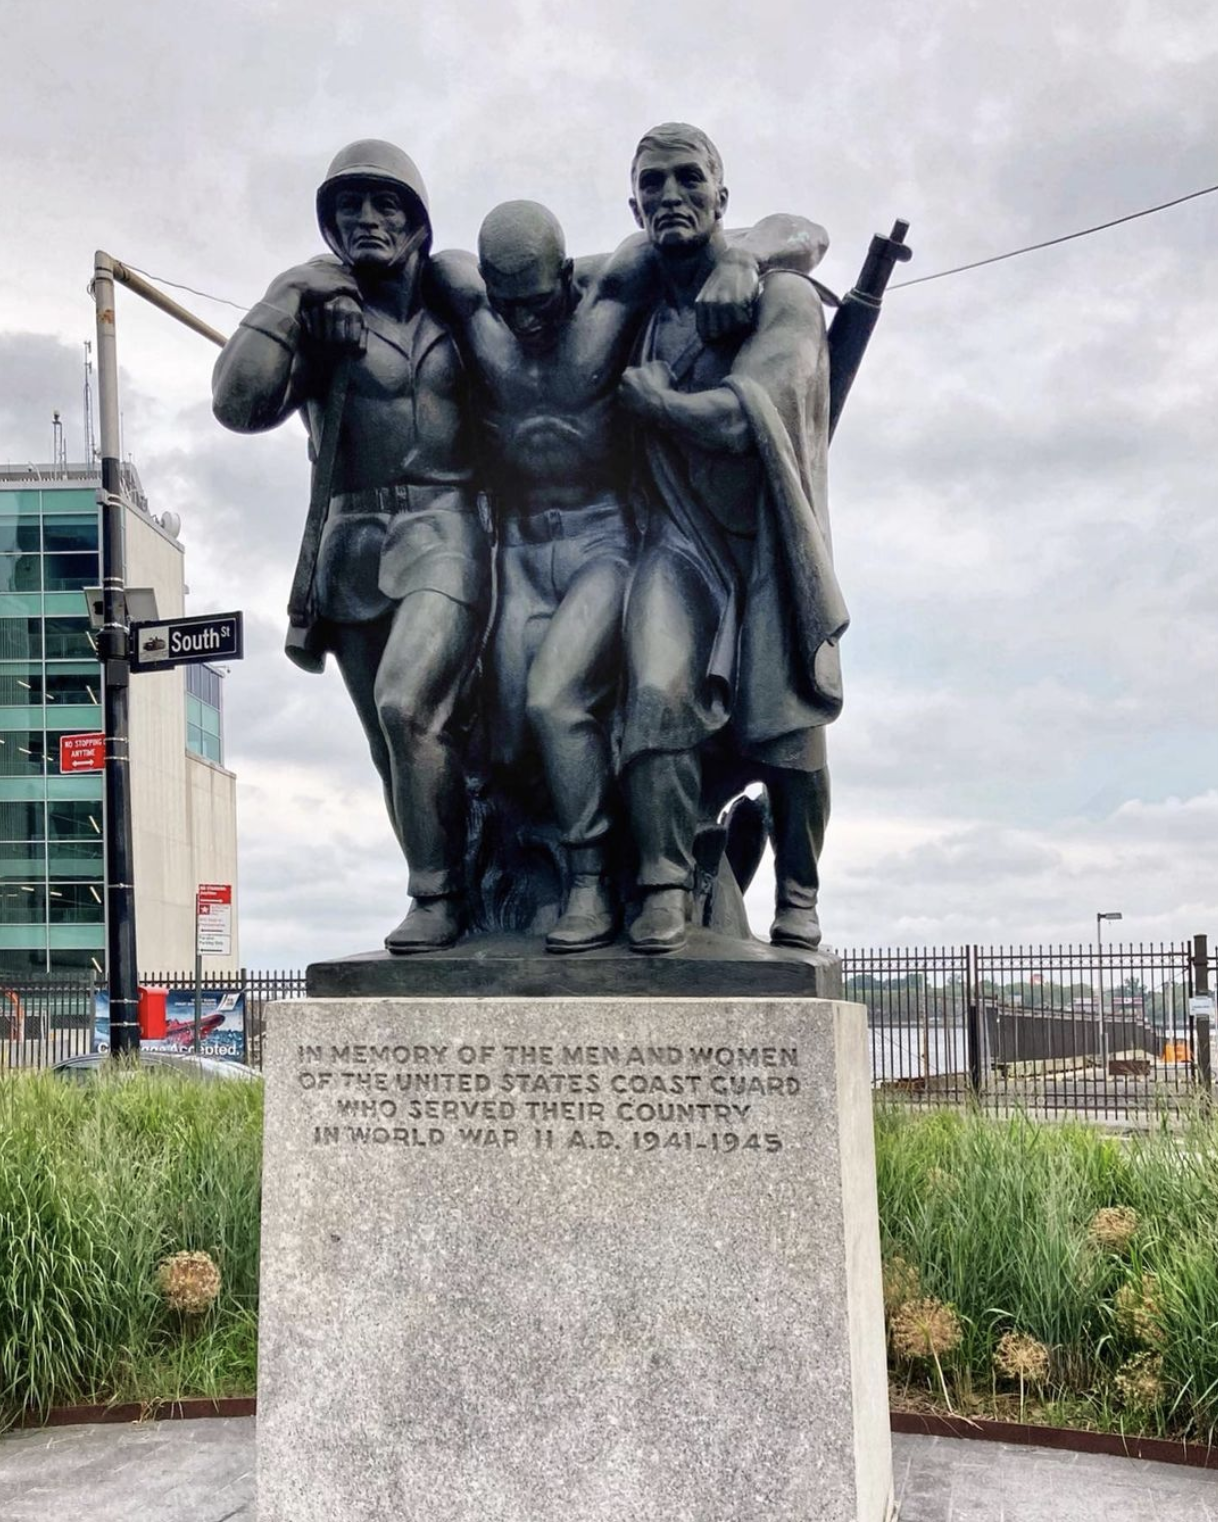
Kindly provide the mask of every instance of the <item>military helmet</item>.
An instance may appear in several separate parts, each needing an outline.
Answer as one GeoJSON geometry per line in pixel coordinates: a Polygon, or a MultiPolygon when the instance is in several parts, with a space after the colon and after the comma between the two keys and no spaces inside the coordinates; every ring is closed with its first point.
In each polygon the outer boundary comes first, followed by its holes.
{"type": "Polygon", "coordinates": [[[418,168],[407,154],[390,143],[379,140],[362,140],[347,146],[336,155],[317,193],[317,213],[319,226],[326,243],[337,256],[343,257],[342,245],[338,237],[335,210],[336,195],[344,185],[354,182],[380,181],[401,193],[413,221],[419,220],[427,229],[422,246],[424,256],[429,251],[432,236],[427,191],[418,168]]]}

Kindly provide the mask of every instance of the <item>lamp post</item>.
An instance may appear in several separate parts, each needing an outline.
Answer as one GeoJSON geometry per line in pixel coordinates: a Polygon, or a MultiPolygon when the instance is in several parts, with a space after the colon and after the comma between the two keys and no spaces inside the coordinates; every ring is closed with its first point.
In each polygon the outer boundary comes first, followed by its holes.
{"type": "Polygon", "coordinates": [[[1120,921],[1124,916],[1118,911],[1096,913],[1097,971],[1099,990],[1099,1020],[1100,1050],[1103,1075],[1106,1083],[1108,1070],[1107,1032],[1104,1021],[1103,996],[1102,927],[1104,921],[1120,921]]]}

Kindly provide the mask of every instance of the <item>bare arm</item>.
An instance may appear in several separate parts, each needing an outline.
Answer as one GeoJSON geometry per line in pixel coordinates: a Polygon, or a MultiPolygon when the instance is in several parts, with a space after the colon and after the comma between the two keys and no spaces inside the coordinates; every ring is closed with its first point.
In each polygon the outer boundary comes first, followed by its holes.
{"type": "MultiPolygon", "coordinates": [[[[752,326],[762,275],[784,269],[807,275],[822,260],[829,243],[827,232],[818,224],[798,215],[779,213],[765,217],[752,228],[726,231],[726,245],[695,303],[699,332],[704,340],[711,342],[728,337],[752,326]]],[[[658,262],[645,235],[639,233],[627,238],[611,255],[578,261],[577,274],[587,279],[590,300],[616,303],[637,312],[657,302],[662,290],[658,262]]]]}
{"type": "Polygon", "coordinates": [[[767,216],[751,228],[726,232],[727,246],[697,298],[695,305],[700,336],[709,343],[733,335],[752,323],[762,275],[783,269],[806,275],[821,261],[828,247],[828,236],[822,226],[797,215],[780,213],[767,216]]]}
{"type": "Polygon", "coordinates": [[[213,412],[224,426],[243,433],[263,432],[280,424],[301,405],[310,387],[309,367],[304,350],[309,322],[322,324],[324,340],[341,348],[360,348],[365,338],[358,289],[348,271],[332,261],[317,261],[293,268],[272,281],[263,299],[248,313],[221,352],[213,372],[213,412]]]}
{"type": "Polygon", "coordinates": [[[778,213],[763,218],[751,228],[729,230],[725,234],[729,250],[755,261],[760,275],[781,269],[807,274],[821,262],[829,246],[828,234],[822,226],[798,215],[778,213]]]}
{"type": "Polygon", "coordinates": [[[729,388],[722,386],[706,391],[686,394],[676,391],[669,366],[660,361],[652,361],[625,371],[618,395],[625,408],[644,424],[672,434],[694,446],[717,453],[742,454],[748,452],[752,442],[751,431],[737,397],[729,388]]]}
{"type": "MultiPolygon", "coordinates": [[[[644,423],[670,433],[700,449],[727,454],[744,454],[753,448],[752,432],[736,393],[726,384],[694,394],[676,391],[668,366],[656,361],[626,371],[619,393],[624,406],[644,423]]],[[[759,308],[756,329],[738,353],[732,374],[751,375],[762,382],[774,375],[797,377],[803,369],[810,372],[825,333],[818,298],[807,282],[778,276],[766,286],[759,308]]]]}
{"type": "Polygon", "coordinates": [[[648,308],[658,300],[662,292],[659,268],[648,239],[644,233],[635,233],[626,238],[610,255],[599,255],[577,261],[576,275],[587,280],[589,301],[594,302],[612,302],[639,312],[648,308]]]}
{"type": "Polygon", "coordinates": [[[429,259],[424,276],[424,296],[431,309],[451,328],[461,331],[475,314],[487,305],[485,285],[480,272],[477,259],[473,254],[462,250],[445,250],[429,259]]]}

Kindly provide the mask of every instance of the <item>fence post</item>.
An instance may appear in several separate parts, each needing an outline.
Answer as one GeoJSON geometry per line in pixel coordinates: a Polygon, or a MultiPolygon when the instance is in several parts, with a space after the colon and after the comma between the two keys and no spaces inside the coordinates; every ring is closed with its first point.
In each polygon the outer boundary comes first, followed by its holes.
{"type": "Polygon", "coordinates": [[[966,956],[966,1039],[970,1088],[974,1099],[980,1099],[983,1082],[983,1061],[980,1004],[977,985],[975,948],[970,945],[965,948],[966,956]]]}
{"type": "Polygon", "coordinates": [[[243,1045],[243,1060],[246,1065],[254,1066],[251,1039],[251,1026],[249,1004],[249,977],[247,968],[243,967],[239,971],[239,978],[242,995],[242,1023],[243,1045]]]}
{"type": "MultiPolygon", "coordinates": [[[[1203,1098],[1208,1101],[1212,1093],[1213,1082],[1211,1037],[1212,1025],[1209,1012],[1195,1015],[1196,1069],[1203,1098]]],[[[1193,938],[1193,994],[1198,997],[1210,997],[1208,938],[1205,934],[1196,934],[1193,938]]]]}

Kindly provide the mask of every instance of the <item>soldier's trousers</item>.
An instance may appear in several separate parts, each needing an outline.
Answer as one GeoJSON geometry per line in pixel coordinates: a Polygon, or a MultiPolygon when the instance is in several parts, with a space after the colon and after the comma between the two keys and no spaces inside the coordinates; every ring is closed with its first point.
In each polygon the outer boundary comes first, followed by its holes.
{"type": "Polygon", "coordinates": [[[611,499],[579,508],[550,509],[505,516],[500,526],[498,609],[491,645],[492,711],[488,719],[494,758],[502,766],[521,763],[529,734],[536,740],[562,842],[576,848],[599,843],[611,831],[613,774],[609,727],[621,667],[622,611],[632,556],[632,537],[619,502],[611,499]]]}
{"type": "Polygon", "coordinates": [[[340,626],[334,631],[333,646],[341,671],[358,712],[386,792],[387,806],[409,867],[408,891],[414,898],[460,893],[464,887],[466,784],[457,717],[458,704],[475,660],[483,626],[480,612],[437,591],[423,589],[407,595],[389,616],[371,623],[340,626]]]}
{"type": "Polygon", "coordinates": [[[824,761],[823,730],[809,731],[802,751],[810,763],[803,769],[768,764],[737,749],[730,726],[731,695],[724,683],[708,677],[719,612],[705,594],[705,572],[686,555],[663,544],[655,551],[644,550],[631,588],[625,626],[628,673],[624,751],[627,758],[622,779],[631,830],[639,855],[639,886],[692,888],[694,877],[693,837],[704,816],[713,815],[750,781],[764,781],[770,798],[778,907],[814,908],[819,884],[818,863],[829,812],[829,778],[824,761]],[[712,739],[718,749],[719,774],[708,787],[703,758],[712,739]]]}
{"type": "MultiPolygon", "coordinates": [[[[691,844],[704,814],[701,755],[695,750],[645,752],[630,763],[623,780],[631,826],[640,857],[639,884],[642,888],[667,887],[693,888],[695,863],[691,844]]],[[[771,815],[771,843],[775,854],[776,908],[815,909],[819,886],[819,862],[830,811],[830,787],[828,767],[808,772],[757,764],[749,769],[750,778],[764,783],[769,799],[771,815]]]]}

